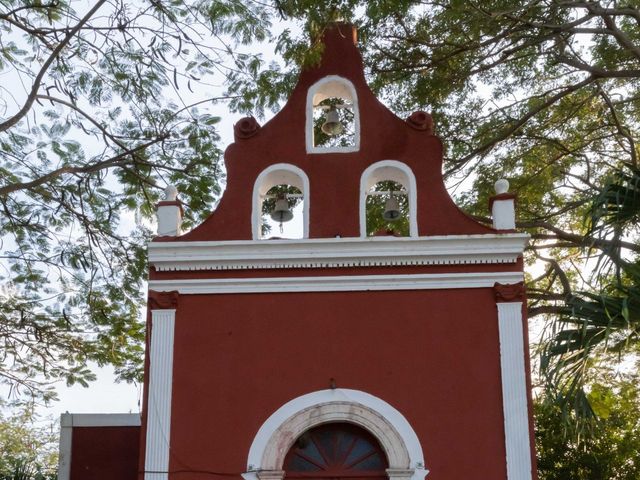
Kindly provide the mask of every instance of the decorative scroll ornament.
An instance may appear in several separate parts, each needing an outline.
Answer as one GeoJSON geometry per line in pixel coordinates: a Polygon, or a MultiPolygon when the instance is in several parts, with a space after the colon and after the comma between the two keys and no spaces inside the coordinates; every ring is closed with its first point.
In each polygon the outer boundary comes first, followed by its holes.
{"type": "Polygon", "coordinates": [[[496,302],[520,302],[524,301],[525,295],[525,289],[524,282],[520,282],[512,284],[506,284],[494,283],[494,291],[496,302]]]}
{"type": "Polygon", "coordinates": [[[407,122],[411,127],[418,130],[425,131],[428,133],[433,133],[433,119],[431,115],[423,111],[415,111],[408,117],[407,122]]]}
{"type": "Polygon", "coordinates": [[[260,128],[260,126],[257,121],[254,117],[244,117],[237,122],[234,126],[234,135],[236,139],[247,139],[253,136],[257,133],[260,128]]]}
{"type": "Polygon", "coordinates": [[[148,304],[149,310],[172,309],[176,309],[178,304],[179,292],[175,290],[174,291],[162,292],[151,290],[149,290],[148,299],[148,304]]]}

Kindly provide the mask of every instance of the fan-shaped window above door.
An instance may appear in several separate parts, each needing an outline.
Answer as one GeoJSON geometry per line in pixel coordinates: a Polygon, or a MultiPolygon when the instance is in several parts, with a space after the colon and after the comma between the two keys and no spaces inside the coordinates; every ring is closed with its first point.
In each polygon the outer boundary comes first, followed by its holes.
{"type": "Polygon", "coordinates": [[[360,478],[373,479],[387,479],[386,470],[388,466],[387,458],[378,441],[369,433],[363,429],[354,425],[346,423],[327,423],[311,429],[302,434],[293,445],[285,458],[283,469],[286,473],[284,478],[315,479],[331,479],[348,478],[352,480],[360,478]]]}

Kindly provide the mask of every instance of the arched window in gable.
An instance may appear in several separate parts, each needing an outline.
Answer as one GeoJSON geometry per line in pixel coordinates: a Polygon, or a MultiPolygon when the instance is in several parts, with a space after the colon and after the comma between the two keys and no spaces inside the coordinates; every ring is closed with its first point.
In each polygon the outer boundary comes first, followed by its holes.
{"type": "Polygon", "coordinates": [[[416,209],[417,197],[415,177],[410,168],[404,163],[392,160],[383,160],[368,167],[361,176],[360,195],[360,237],[372,236],[387,231],[399,236],[409,236],[414,237],[418,235],[416,209]]]}
{"type": "Polygon", "coordinates": [[[351,81],[336,75],[332,75],[323,78],[310,87],[307,96],[306,121],[306,144],[308,153],[354,152],[359,150],[360,140],[360,118],[356,91],[351,81]]]}
{"type": "Polygon", "coordinates": [[[272,165],[263,171],[256,179],[253,190],[252,235],[254,240],[270,238],[308,238],[309,224],[309,179],[303,170],[291,164],[280,163],[272,165]],[[277,230],[285,224],[294,227],[288,229],[289,233],[277,230]]]}

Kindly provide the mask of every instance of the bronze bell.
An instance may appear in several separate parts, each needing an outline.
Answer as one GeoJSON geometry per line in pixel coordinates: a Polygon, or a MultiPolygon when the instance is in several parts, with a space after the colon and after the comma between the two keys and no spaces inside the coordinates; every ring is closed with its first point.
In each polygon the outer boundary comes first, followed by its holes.
{"type": "Polygon", "coordinates": [[[339,114],[336,107],[332,106],[327,112],[325,117],[325,121],[322,126],[321,129],[324,133],[331,136],[335,136],[340,134],[343,132],[344,128],[340,121],[339,114]]]}
{"type": "Polygon", "coordinates": [[[293,217],[293,214],[289,207],[288,201],[284,195],[280,195],[276,201],[274,208],[270,214],[271,219],[281,224],[282,223],[290,221],[293,217]]]}
{"type": "Polygon", "coordinates": [[[385,202],[385,209],[383,214],[383,218],[387,221],[393,222],[398,220],[401,215],[399,203],[396,197],[392,194],[389,199],[385,202]]]}

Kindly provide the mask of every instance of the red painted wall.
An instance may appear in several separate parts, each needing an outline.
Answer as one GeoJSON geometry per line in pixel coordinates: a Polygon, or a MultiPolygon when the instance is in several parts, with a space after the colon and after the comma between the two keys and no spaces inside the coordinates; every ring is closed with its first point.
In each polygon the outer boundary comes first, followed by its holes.
{"type": "Polygon", "coordinates": [[[117,427],[73,427],[72,434],[72,450],[70,480],[136,480],[138,469],[138,459],[140,435],[140,427],[134,426],[128,427],[121,426],[117,427]]]}
{"type": "MultiPolygon", "coordinates": [[[[370,292],[209,295],[180,296],[176,321],[170,470],[238,473],[245,470],[249,447],[259,427],[278,407],[298,396],[329,387],[330,378],[335,378],[338,387],[365,391],[383,399],[403,413],[416,432],[423,447],[430,480],[456,480],[468,478],[502,479],[506,478],[496,305],[492,289],[465,290],[370,292]]],[[[210,474],[183,474],[171,477],[190,480],[210,478],[210,474]]]]}

